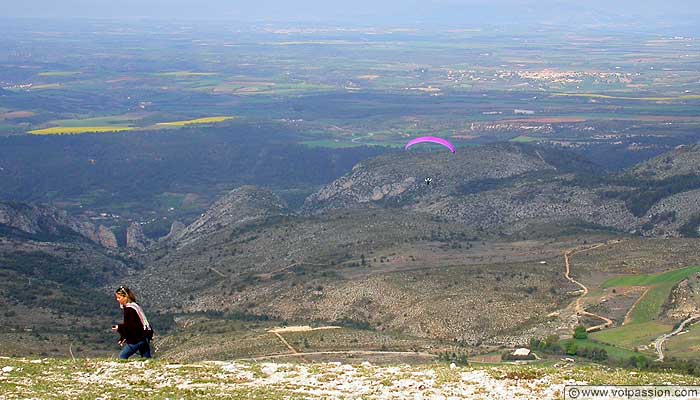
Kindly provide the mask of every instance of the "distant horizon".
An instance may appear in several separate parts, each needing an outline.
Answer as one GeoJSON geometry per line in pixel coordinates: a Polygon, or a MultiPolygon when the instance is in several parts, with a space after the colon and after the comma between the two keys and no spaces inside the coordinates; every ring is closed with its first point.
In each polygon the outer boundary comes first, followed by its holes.
{"type": "Polygon", "coordinates": [[[314,0],[302,0],[291,3],[279,0],[239,1],[213,0],[204,4],[190,0],[124,0],[118,3],[101,0],[65,0],[58,3],[47,0],[29,0],[22,2],[12,2],[4,6],[3,19],[38,19],[143,20],[206,21],[218,22],[233,21],[284,23],[310,23],[388,25],[436,24],[454,26],[481,24],[488,25],[528,26],[534,24],[550,24],[556,26],[603,26],[627,26],[649,30],[695,25],[700,18],[700,6],[693,0],[650,0],[641,2],[636,0],[618,0],[614,2],[599,0],[591,0],[584,3],[560,0],[442,0],[408,1],[390,0],[379,2],[364,0],[357,0],[351,3],[314,0]]]}

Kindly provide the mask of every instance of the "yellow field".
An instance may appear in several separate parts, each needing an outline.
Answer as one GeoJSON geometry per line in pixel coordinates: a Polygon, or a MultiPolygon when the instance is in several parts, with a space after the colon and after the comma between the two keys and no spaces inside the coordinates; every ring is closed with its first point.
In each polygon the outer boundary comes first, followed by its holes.
{"type": "Polygon", "coordinates": [[[203,124],[223,122],[224,121],[233,119],[236,117],[226,116],[219,116],[217,117],[208,117],[189,120],[177,121],[158,123],[157,122],[156,126],[166,127],[171,126],[183,126],[193,124],[203,124]]]}
{"type": "Polygon", "coordinates": [[[593,98],[611,99],[630,100],[653,101],[667,101],[690,100],[696,100],[700,99],[700,95],[685,95],[674,97],[634,97],[614,96],[597,94],[583,93],[555,93],[554,96],[584,97],[593,98]]]}
{"type": "Polygon", "coordinates": [[[30,134],[37,135],[50,135],[71,134],[94,133],[115,132],[132,130],[135,128],[129,127],[101,126],[95,126],[91,127],[90,126],[86,127],[54,127],[48,128],[29,131],[30,134]]]}
{"type": "Polygon", "coordinates": [[[81,73],[78,71],[47,71],[45,72],[41,72],[37,74],[38,76],[47,77],[60,77],[71,76],[76,75],[81,73]]]}

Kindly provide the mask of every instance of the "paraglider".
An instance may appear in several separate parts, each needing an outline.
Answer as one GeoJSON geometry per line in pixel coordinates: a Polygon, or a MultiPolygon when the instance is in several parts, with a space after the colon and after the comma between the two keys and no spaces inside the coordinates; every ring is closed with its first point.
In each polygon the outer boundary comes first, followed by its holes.
{"type": "Polygon", "coordinates": [[[439,144],[443,146],[448,148],[452,153],[455,153],[455,147],[451,143],[444,139],[436,137],[430,136],[423,137],[419,137],[414,139],[410,141],[405,145],[405,149],[407,150],[412,146],[419,143],[427,142],[439,144]]]}
{"type": "Polygon", "coordinates": [[[432,178],[428,177],[426,177],[424,181],[425,181],[426,185],[430,185],[431,181],[432,183],[432,178]]]}

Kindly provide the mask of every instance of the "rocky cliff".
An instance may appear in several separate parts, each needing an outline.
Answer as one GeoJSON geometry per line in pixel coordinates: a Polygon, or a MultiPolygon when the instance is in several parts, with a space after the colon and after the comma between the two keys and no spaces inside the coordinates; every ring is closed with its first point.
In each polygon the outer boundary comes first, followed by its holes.
{"type": "Polygon", "coordinates": [[[671,323],[676,323],[690,316],[696,315],[700,315],[700,275],[694,274],[676,285],[673,289],[668,299],[662,308],[661,317],[671,323]]]}
{"type": "Polygon", "coordinates": [[[64,211],[48,206],[35,205],[12,202],[0,202],[0,224],[24,233],[32,237],[48,240],[64,240],[70,236],[79,235],[112,250],[117,248],[117,240],[112,231],[102,225],[96,226],[92,223],[71,217],[64,211]]]}
{"type": "Polygon", "coordinates": [[[127,229],[126,234],[126,247],[130,249],[134,249],[140,251],[145,251],[150,242],[146,237],[144,233],[141,225],[137,222],[132,222],[127,229]]]}
{"type": "Polygon", "coordinates": [[[168,236],[168,242],[179,246],[183,246],[224,228],[239,227],[272,215],[277,215],[285,213],[287,209],[287,204],[272,192],[252,186],[242,186],[231,191],[215,203],[193,223],[183,229],[173,228],[168,236]]]}

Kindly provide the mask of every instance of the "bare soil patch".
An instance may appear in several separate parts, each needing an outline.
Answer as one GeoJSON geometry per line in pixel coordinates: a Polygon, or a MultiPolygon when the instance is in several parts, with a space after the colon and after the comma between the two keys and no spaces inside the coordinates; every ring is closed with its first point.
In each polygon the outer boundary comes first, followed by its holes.
{"type": "Polygon", "coordinates": [[[602,314],[613,320],[617,326],[622,325],[629,311],[645,291],[645,287],[625,287],[621,288],[615,288],[615,293],[612,292],[612,289],[605,289],[603,294],[600,298],[595,299],[596,303],[586,308],[587,311],[597,314],[602,314]]]}
{"type": "Polygon", "coordinates": [[[12,111],[14,112],[9,112],[0,114],[0,121],[3,120],[15,119],[22,118],[26,118],[31,117],[35,115],[35,113],[30,111],[12,111]]]}

